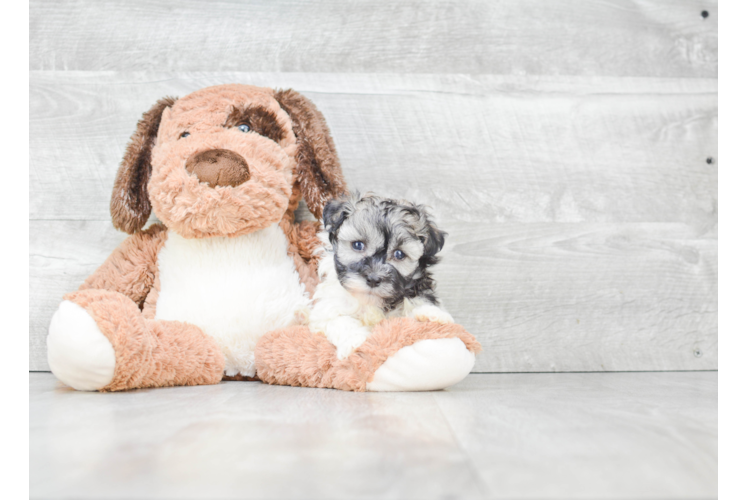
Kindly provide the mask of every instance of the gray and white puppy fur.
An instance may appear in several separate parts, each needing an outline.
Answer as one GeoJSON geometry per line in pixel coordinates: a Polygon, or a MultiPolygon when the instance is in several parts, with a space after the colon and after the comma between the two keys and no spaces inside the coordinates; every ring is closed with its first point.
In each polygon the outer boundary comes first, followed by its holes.
{"type": "Polygon", "coordinates": [[[328,202],[323,211],[324,230],[319,235],[325,253],[319,264],[320,281],[314,296],[314,304],[308,318],[311,331],[324,333],[337,348],[338,358],[343,359],[366,340],[374,325],[388,317],[411,317],[419,321],[453,323],[451,315],[440,307],[435,291],[435,284],[429,268],[438,262],[436,255],[443,247],[446,233],[437,228],[426,208],[408,201],[385,198],[369,193],[362,195],[355,193],[350,196],[328,202]]]}

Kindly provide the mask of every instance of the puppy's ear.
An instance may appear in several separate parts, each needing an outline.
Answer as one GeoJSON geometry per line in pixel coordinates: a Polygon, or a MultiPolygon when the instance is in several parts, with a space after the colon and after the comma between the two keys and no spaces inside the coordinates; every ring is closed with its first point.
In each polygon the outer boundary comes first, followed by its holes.
{"type": "Polygon", "coordinates": [[[424,250],[423,257],[431,258],[435,256],[444,246],[447,233],[438,229],[427,210],[422,206],[417,206],[423,223],[422,230],[418,232],[424,245],[424,250]]]}
{"type": "Polygon", "coordinates": [[[427,235],[424,242],[424,255],[428,257],[432,257],[442,250],[445,243],[445,240],[447,233],[438,229],[430,223],[427,230],[427,235]]]}
{"type": "Polygon", "coordinates": [[[340,227],[349,215],[352,213],[353,207],[349,199],[332,199],[324,207],[322,216],[324,228],[328,233],[330,243],[335,244],[338,232],[340,227]]]}
{"type": "Polygon", "coordinates": [[[151,212],[151,207],[147,190],[147,185],[151,175],[151,153],[155,142],[163,111],[175,103],[176,98],[166,97],[157,102],[151,109],[144,113],[136,128],[126,149],[124,156],[117,173],[110,203],[110,209],[113,225],[118,229],[131,234],[141,229],[146,222],[151,212]]]}
{"type": "Polygon", "coordinates": [[[296,168],[297,181],[310,212],[318,219],[322,216],[322,212],[326,202],[334,198],[344,195],[347,191],[336,150],[324,117],[312,102],[293,89],[275,91],[275,98],[286,113],[291,117],[293,124],[293,131],[297,139],[296,168]]]}

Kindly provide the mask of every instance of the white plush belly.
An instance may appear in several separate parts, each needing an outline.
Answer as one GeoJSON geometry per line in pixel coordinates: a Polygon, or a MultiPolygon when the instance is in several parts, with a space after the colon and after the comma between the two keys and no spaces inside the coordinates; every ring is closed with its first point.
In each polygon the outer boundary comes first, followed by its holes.
{"type": "Polygon", "coordinates": [[[250,376],[255,375],[254,348],[259,337],[272,330],[294,324],[296,311],[308,307],[310,301],[291,258],[287,254],[287,238],[277,224],[260,231],[235,238],[219,237],[199,239],[185,239],[171,231],[158,257],[160,288],[155,319],[184,321],[201,327],[203,331],[217,340],[225,355],[227,375],[239,374],[250,376]]]}

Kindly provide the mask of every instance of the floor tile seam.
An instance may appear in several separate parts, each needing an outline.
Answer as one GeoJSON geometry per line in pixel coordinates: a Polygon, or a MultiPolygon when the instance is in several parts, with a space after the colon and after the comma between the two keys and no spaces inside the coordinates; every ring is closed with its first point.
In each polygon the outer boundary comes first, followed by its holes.
{"type": "Polygon", "coordinates": [[[468,468],[477,479],[479,481],[478,486],[483,498],[487,499],[492,498],[489,485],[485,481],[470,453],[466,449],[461,441],[458,437],[452,423],[443,410],[439,396],[447,394],[446,392],[441,391],[432,395],[442,417],[446,423],[450,433],[457,447],[467,460],[468,468]]]}

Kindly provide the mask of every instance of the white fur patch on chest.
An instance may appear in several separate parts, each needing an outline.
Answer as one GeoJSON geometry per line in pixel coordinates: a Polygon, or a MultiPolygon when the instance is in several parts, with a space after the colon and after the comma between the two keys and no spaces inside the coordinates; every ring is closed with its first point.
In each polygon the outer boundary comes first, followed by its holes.
{"type": "Polygon", "coordinates": [[[309,325],[311,331],[323,333],[332,344],[336,346],[338,359],[346,359],[352,351],[364,343],[372,331],[372,327],[385,318],[385,313],[379,304],[360,300],[364,297],[357,297],[353,295],[340,284],[334,265],[334,256],[330,247],[325,233],[320,233],[319,238],[327,248],[325,253],[319,263],[318,271],[320,278],[314,297],[314,304],[310,314],[309,325]]]}
{"type": "Polygon", "coordinates": [[[223,351],[226,363],[225,370],[226,375],[255,376],[254,353],[256,342],[264,333],[296,323],[296,311],[308,308],[310,301],[292,260],[287,254],[288,240],[278,224],[250,234],[233,238],[221,237],[186,239],[171,231],[158,257],[160,289],[156,307],[156,319],[185,321],[198,326],[207,334],[216,339],[223,351]]]}

